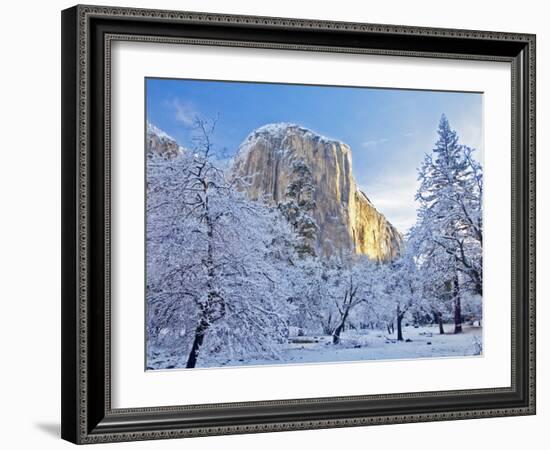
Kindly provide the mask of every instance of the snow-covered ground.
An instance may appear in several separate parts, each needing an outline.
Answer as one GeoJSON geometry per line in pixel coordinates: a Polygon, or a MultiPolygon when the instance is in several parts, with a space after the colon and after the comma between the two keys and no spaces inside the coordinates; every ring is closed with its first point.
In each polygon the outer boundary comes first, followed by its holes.
{"type": "MultiPolygon", "coordinates": [[[[390,336],[381,330],[365,330],[360,333],[353,331],[344,332],[340,344],[336,345],[332,344],[330,336],[307,336],[293,337],[281,350],[280,359],[253,359],[229,361],[219,357],[215,359],[200,357],[196,368],[240,366],[292,364],[401,359],[431,358],[440,357],[459,357],[479,355],[481,351],[482,333],[482,327],[464,325],[462,334],[453,334],[453,325],[445,325],[446,334],[440,335],[437,326],[425,326],[417,328],[406,326],[403,330],[404,339],[409,341],[395,341],[395,334],[390,336]]],[[[159,369],[182,368],[185,362],[179,357],[160,353],[148,361],[148,369],[159,369]]]]}

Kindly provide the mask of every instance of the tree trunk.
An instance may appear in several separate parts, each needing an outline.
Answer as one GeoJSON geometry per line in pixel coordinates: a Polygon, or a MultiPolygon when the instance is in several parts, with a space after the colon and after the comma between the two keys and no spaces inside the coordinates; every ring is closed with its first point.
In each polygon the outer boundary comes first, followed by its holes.
{"type": "Polygon", "coordinates": [[[340,334],[343,328],[343,324],[341,323],[334,331],[332,335],[333,339],[333,344],[339,344],[340,342],[340,334]]]}
{"type": "MultiPolygon", "coordinates": [[[[349,305],[344,311],[339,324],[334,331],[332,335],[333,337],[333,344],[339,344],[340,342],[340,335],[341,333],[344,329],[345,325],[349,312],[349,305]]],[[[350,299],[350,305],[351,303],[351,297],[350,299]]]]}
{"type": "Polygon", "coordinates": [[[398,314],[397,317],[396,322],[397,320],[397,340],[399,341],[403,341],[402,324],[403,316],[402,314],[398,314]]]}
{"type": "Polygon", "coordinates": [[[340,321],[339,325],[336,327],[332,335],[333,339],[333,344],[339,344],[340,342],[340,335],[341,333],[344,329],[345,323],[349,312],[350,311],[346,310],[340,321]]]}
{"type": "Polygon", "coordinates": [[[432,314],[434,314],[434,318],[439,327],[439,334],[445,334],[443,324],[442,314],[440,311],[436,311],[432,314]]]}
{"type": "Polygon", "coordinates": [[[478,281],[477,283],[476,281],[475,287],[477,294],[481,296],[483,295],[483,292],[482,283],[478,281]]]}
{"type": "Polygon", "coordinates": [[[455,334],[460,333],[462,333],[462,328],[461,307],[461,303],[460,298],[455,299],[454,312],[454,321],[455,327],[454,332],[455,334]]]}
{"type": "Polygon", "coordinates": [[[444,328],[443,325],[442,314],[440,311],[438,314],[438,318],[439,332],[441,335],[445,334],[444,328]]]}
{"type": "Polygon", "coordinates": [[[198,357],[199,350],[203,343],[205,334],[208,328],[208,323],[203,316],[199,322],[195,332],[195,336],[189,356],[186,364],[186,368],[195,368],[198,357]]]}
{"type": "Polygon", "coordinates": [[[213,301],[212,288],[212,281],[214,277],[213,246],[214,227],[209,212],[209,206],[208,185],[204,184],[204,196],[205,194],[204,206],[207,230],[207,255],[205,263],[208,277],[207,286],[209,290],[208,305],[202,307],[201,316],[199,322],[195,331],[195,335],[188,359],[186,364],[186,368],[195,368],[200,348],[202,346],[206,332],[209,326],[209,322],[206,318],[210,315],[207,312],[212,305],[213,301]]]}
{"type": "Polygon", "coordinates": [[[459,287],[458,276],[455,276],[453,283],[454,283],[454,298],[455,296],[454,305],[454,323],[455,327],[454,332],[455,334],[462,333],[462,322],[461,305],[461,301],[459,287]]]}

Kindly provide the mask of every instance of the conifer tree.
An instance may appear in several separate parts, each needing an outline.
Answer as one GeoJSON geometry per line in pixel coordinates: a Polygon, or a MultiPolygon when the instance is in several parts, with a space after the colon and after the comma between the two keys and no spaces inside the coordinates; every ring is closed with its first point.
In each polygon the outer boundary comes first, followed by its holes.
{"type": "Polygon", "coordinates": [[[482,173],[481,166],[473,158],[473,149],[460,144],[458,134],[451,127],[445,115],[442,115],[438,130],[439,137],[431,154],[427,154],[419,171],[420,186],[416,198],[420,204],[415,232],[420,234],[414,238],[419,242],[420,260],[427,264],[436,259],[440,268],[441,284],[446,286],[450,293],[454,307],[455,332],[461,332],[461,291],[466,290],[477,295],[482,295],[482,173]]]}
{"type": "Polygon", "coordinates": [[[291,180],[286,189],[285,194],[285,201],[280,203],[279,207],[282,213],[293,227],[299,237],[296,249],[297,253],[302,257],[309,256],[316,256],[316,243],[318,227],[311,213],[316,206],[314,198],[315,188],[311,171],[307,165],[301,160],[297,160],[292,163],[291,180]]]}

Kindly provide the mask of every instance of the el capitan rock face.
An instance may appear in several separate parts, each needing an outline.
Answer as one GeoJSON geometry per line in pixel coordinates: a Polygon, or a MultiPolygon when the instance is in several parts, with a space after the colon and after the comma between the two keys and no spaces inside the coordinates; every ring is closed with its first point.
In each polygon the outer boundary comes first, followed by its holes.
{"type": "Polygon", "coordinates": [[[310,169],[315,187],[315,208],[311,213],[319,228],[318,237],[316,245],[319,253],[326,256],[348,251],[366,255],[372,259],[389,262],[399,256],[402,246],[402,236],[384,216],[378,212],[366,195],[359,190],[352,174],[352,160],[351,149],[347,144],[321,136],[296,124],[272,124],[260,128],[252,132],[241,145],[234,160],[233,173],[238,176],[246,176],[249,184],[246,188],[248,195],[255,200],[263,196],[270,202],[277,204],[285,200],[285,191],[292,177],[292,163],[297,160],[303,161],[310,169]]]}

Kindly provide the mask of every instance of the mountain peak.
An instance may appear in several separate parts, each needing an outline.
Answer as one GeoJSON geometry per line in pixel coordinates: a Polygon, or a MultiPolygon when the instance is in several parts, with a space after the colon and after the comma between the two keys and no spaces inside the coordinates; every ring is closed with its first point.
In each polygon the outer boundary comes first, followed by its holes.
{"type": "Polygon", "coordinates": [[[168,140],[176,142],[175,141],[175,139],[162,130],[152,123],[148,121],[147,122],[147,134],[150,135],[155,135],[160,139],[168,140]]]}
{"type": "Polygon", "coordinates": [[[172,159],[181,155],[186,150],[179,145],[175,139],[147,120],[147,150],[152,153],[157,154],[167,159],[172,159]]]}
{"type": "Polygon", "coordinates": [[[373,259],[386,261],[394,259],[400,254],[402,243],[401,235],[374,206],[365,194],[359,190],[352,173],[352,158],[350,147],[343,142],[325,137],[297,124],[291,123],[266,124],[250,133],[240,147],[234,161],[233,172],[236,176],[242,176],[250,180],[246,190],[251,199],[268,198],[270,202],[277,204],[284,201],[287,187],[295,176],[292,169],[294,161],[299,160],[305,163],[311,172],[315,186],[315,209],[312,214],[319,228],[317,243],[318,253],[327,256],[345,251],[353,251],[359,254],[364,254],[373,259]]]}
{"type": "Polygon", "coordinates": [[[287,153],[291,154],[295,153],[296,147],[298,141],[308,141],[314,144],[319,143],[325,146],[337,148],[346,158],[350,157],[351,150],[349,146],[341,141],[324,136],[312,130],[298,124],[290,122],[278,122],[264,125],[257,128],[250,133],[240,145],[235,157],[235,161],[245,158],[251,148],[255,148],[259,141],[267,141],[280,153],[287,153]]]}
{"type": "Polygon", "coordinates": [[[340,144],[348,148],[347,144],[335,139],[323,135],[317,132],[296,123],[288,122],[277,122],[264,125],[257,128],[248,135],[244,142],[245,143],[248,141],[253,140],[259,137],[268,135],[277,138],[281,139],[289,135],[294,134],[300,135],[310,139],[323,141],[328,143],[331,142],[340,144]]]}

